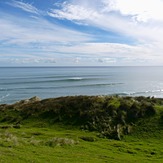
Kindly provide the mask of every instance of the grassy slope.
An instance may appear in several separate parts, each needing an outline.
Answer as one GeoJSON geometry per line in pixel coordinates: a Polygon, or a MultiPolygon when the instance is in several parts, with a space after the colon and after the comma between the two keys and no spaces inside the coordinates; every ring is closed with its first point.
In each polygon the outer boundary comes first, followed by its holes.
{"type": "MultiPolygon", "coordinates": [[[[102,138],[98,138],[99,133],[98,131],[90,132],[86,130],[81,130],[79,125],[67,125],[61,121],[53,123],[51,123],[55,120],[50,118],[46,119],[47,118],[42,119],[42,117],[34,115],[22,120],[20,124],[20,129],[18,125],[14,125],[18,122],[16,121],[21,119],[17,109],[16,112],[12,112],[14,108],[3,110],[1,106],[0,141],[0,162],[54,162],[58,163],[63,162],[83,162],[81,163],[93,162],[97,163],[106,162],[163,162],[163,136],[163,115],[161,118],[163,107],[160,101],[155,104],[156,113],[152,116],[146,117],[141,118],[136,121],[133,126],[133,132],[128,135],[124,135],[121,141],[112,139],[102,138]],[[3,119],[5,115],[7,118],[3,119]]],[[[119,103],[118,106],[115,97],[110,103],[114,104],[119,108],[119,103]]]]}

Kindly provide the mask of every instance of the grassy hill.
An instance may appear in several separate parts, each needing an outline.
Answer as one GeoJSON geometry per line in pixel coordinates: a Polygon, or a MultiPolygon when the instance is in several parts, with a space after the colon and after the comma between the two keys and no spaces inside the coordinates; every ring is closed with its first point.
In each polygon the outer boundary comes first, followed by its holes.
{"type": "Polygon", "coordinates": [[[163,162],[163,99],[159,99],[147,97],[130,97],[108,96],[67,96],[69,97],[64,97],[41,100],[36,97],[27,100],[23,100],[14,104],[8,105],[4,104],[0,106],[0,162],[63,162],[81,162],[85,163],[90,162],[95,162],[99,163],[104,162],[163,162]]]}

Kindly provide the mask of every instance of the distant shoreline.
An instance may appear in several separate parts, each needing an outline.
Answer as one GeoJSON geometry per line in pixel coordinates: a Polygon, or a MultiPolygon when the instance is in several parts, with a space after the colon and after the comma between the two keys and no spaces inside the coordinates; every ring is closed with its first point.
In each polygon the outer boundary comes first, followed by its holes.
{"type": "Polygon", "coordinates": [[[113,98],[111,97],[120,98],[129,98],[133,99],[137,98],[148,99],[163,100],[163,98],[159,97],[149,96],[136,96],[126,95],[117,94],[113,95],[77,95],[63,96],[53,97],[45,98],[41,98],[37,96],[34,96],[29,98],[21,99],[15,102],[11,103],[0,103],[0,107],[2,105],[14,105],[20,103],[25,104],[27,102],[31,103],[32,102],[37,102],[47,100],[63,99],[66,98],[64,99],[69,98],[76,98],[76,99],[80,97],[97,98],[95,97],[100,98],[113,98]]]}
{"type": "Polygon", "coordinates": [[[151,65],[153,66],[146,65],[148,66],[0,66],[0,68],[116,68],[117,67],[118,68],[123,67],[121,68],[126,67],[137,67],[135,68],[141,67],[139,68],[144,67],[163,67],[163,65],[158,65],[160,66],[156,65],[151,65]]]}

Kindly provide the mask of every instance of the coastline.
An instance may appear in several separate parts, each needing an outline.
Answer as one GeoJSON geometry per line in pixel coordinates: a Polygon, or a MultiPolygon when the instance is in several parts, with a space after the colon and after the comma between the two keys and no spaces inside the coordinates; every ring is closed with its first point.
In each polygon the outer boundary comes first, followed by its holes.
{"type": "Polygon", "coordinates": [[[26,68],[4,68],[0,69],[1,78],[0,83],[0,103],[13,103],[17,101],[29,98],[35,96],[37,96],[43,99],[47,98],[56,97],[82,95],[94,96],[99,95],[115,95],[115,94],[127,96],[147,96],[163,97],[163,89],[162,76],[159,75],[163,73],[163,69],[160,67],[103,67],[82,67],[73,67],[69,68],[61,67],[49,67],[45,68],[41,67],[33,68],[32,67],[26,68]]]}

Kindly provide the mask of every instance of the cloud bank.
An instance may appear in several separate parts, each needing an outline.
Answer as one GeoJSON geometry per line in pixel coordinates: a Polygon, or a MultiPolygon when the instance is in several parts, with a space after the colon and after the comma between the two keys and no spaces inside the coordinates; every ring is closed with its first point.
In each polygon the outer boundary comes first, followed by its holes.
{"type": "Polygon", "coordinates": [[[23,11],[25,15],[17,15],[10,12],[5,12],[2,10],[0,14],[0,36],[0,42],[2,46],[0,48],[0,62],[2,63],[10,58],[12,63],[42,63],[58,65],[122,65],[163,65],[163,47],[162,49],[163,39],[161,36],[163,35],[163,0],[102,0],[80,0],[76,1],[74,0],[54,2],[50,7],[43,11],[38,6],[36,7],[36,2],[31,4],[27,1],[18,1],[14,0],[12,1],[7,1],[5,5],[14,9],[23,11]],[[115,34],[118,35],[116,42],[110,39],[111,34],[116,37],[115,34]]]}

